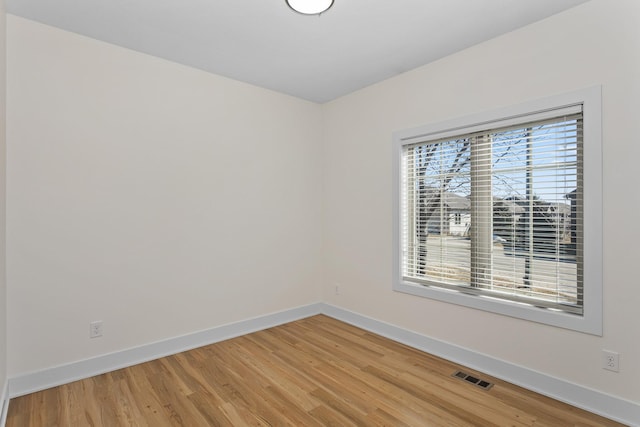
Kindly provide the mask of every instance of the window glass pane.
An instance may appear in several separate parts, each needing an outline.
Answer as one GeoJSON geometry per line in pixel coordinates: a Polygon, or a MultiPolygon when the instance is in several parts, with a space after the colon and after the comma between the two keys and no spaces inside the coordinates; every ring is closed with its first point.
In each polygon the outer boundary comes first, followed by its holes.
{"type": "Polygon", "coordinates": [[[581,231],[580,147],[581,121],[578,117],[555,119],[460,137],[452,140],[437,141],[405,147],[406,185],[406,214],[404,218],[406,242],[403,275],[427,285],[473,288],[475,292],[521,301],[540,301],[536,304],[557,308],[574,305],[574,313],[581,310],[581,282],[577,241],[581,231]]]}
{"type": "Polygon", "coordinates": [[[450,141],[443,141],[415,147],[409,151],[409,170],[413,172],[410,185],[412,190],[409,199],[413,221],[414,235],[408,248],[409,257],[406,274],[418,278],[454,285],[467,285],[469,281],[469,250],[468,231],[470,224],[470,204],[469,200],[470,188],[470,141],[463,139],[450,141]]]}
{"type": "Polygon", "coordinates": [[[577,121],[569,120],[540,125],[494,134],[493,170],[494,210],[494,237],[501,244],[493,250],[494,289],[516,295],[560,303],[577,304],[579,284],[575,256],[571,243],[571,208],[570,193],[577,188],[577,121]]]}

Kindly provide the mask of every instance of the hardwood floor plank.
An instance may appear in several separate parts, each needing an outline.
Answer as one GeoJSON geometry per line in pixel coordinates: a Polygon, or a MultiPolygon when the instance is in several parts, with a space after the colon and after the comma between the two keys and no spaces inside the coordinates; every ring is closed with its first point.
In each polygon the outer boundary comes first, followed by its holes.
{"type": "Polygon", "coordinates": [[[411,427],[411,424],[406,423],[386,412],[380,408],[376,408],[375,411],[367,415],[366,424],[370,426],[383,426],[406,427],[411,427]]]}
{"type": "Polygon", "coordinates": [[[227,417],[221,407],[221,406],[212,403],[215,398],[204,391],[200,392],[191,393],[188,397],[194,408],[199,412],[206,422],[208,426],[215,427],[232,427],[233,423],[227,417]]]}
{"type": "Polygon", "coordinates": [[[353,425],[360,426],[364,426],[364,417],[366,413],[352,406],[349,401],[342,396],[334,394],[322,388],[319,388],[310,393],[324,403],[324,406],[331,409],[350,421],[353,425]]]}
{"type": "Polygon", "coordinates": [[[348,418],[344,416],[338,412],[324,405],[321,405],[309,412],[317,421],[319,425],[327,427],[357,427],[358,425],[348,418]]]}
{"type": "Polygon", "coordinates": [[[414,349],[328,317],[319,315],[215,344],[13,399],[9,407],[6,427],[98,427],[301,426],[432,426],[436,427],[501,426],[555,427],[560,426],[620,426],[620,424],[414,349]],[[483,390],[451,376],[458,369],[495,383],[491,389],[483,390]]]}
{"type": "Polygon", "coordinates": [[[286,395],[292,400],[297,400],[300,407],[308,412],[316,407],[321,403],[317,399],[313,398],[310,393],[314,388],[312,384],[303,377],[298,370],[286,365],[279,360],[272,354],[263,354],[251,351],[251,354],[246,354],[238,356],[244,358],[246,363],[250,363],[256,370],[260,370],[262,374],[268,378],[272,384],[279,386],[286,395]]]}

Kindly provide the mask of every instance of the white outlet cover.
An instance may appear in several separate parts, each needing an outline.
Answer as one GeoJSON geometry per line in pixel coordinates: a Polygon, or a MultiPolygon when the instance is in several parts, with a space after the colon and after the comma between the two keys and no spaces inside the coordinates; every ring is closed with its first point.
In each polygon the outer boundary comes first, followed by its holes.
{"type": "Polygon", "coordinates": [[[92,321],[94,322],[90,322],[90,335],[89,333],[90,338],[94,338],[101,337],[103,333],[103,325],[102,321],[92,321]]]}
{"type": "Polygon", "coordinates": [[[619,355],[618,353],[606,350],[603,350],[602,355],[602,367],[603,369],[615,372],[619,372],[619,355]]]}

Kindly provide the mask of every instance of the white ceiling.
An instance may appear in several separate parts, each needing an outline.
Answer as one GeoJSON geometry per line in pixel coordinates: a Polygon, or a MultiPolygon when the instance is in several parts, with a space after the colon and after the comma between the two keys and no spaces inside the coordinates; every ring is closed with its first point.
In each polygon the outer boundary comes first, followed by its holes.
{"type": "Polygon", "coordinates": [[[291,11],[283,0],[6,0],[7,12],[111,43],[270,89],[320,103],[328,101],[570,8],[588,0],[335,0],[334,6],[321,16],[305,16],[291,11]]]}

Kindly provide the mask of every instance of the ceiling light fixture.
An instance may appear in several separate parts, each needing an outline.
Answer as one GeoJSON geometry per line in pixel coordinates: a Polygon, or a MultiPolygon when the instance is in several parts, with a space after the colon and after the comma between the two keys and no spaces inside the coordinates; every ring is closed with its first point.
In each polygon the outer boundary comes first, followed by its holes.
{"type": "Polygon", "coordinates": [[[333,5],[334,1],[332,0],[285,0],[290,8],[299,13],[307,15],[319,15],[323,13],[329,9],[333,5]]]}

